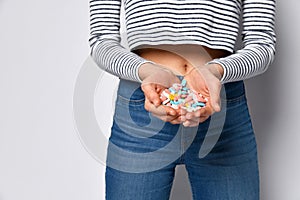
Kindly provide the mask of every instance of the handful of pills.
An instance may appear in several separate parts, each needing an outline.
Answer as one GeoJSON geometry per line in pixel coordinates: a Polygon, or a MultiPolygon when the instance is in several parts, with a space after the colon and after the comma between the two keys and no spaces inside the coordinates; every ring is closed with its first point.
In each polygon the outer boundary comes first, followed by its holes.
{"type": "Polygon", "coordinates": [[[162,104],[168,106],[169,106],[175,109],[179,109],[181,108],[187,110],[187,112],[191,112],[196,111],[206,106],[207,101],[209,100],[206,98],[201,94],[193,90],[192,90],[186,86],[187,82],[184,78],[181,83],[181,84],[176,83],[172,85],[169,89],[165,89],[161,94],[160,99],[162,100],[162,104]]]}

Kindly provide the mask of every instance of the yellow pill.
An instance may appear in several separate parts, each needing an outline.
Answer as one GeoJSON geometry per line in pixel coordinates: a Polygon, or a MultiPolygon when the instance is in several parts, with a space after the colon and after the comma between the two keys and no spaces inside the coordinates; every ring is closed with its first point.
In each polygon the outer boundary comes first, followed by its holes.
{"type": "Polygon", "coordinates": [[[169,97],[170,100],[174,100],[175,96],[172,94],[170,94],[169,97]]]}

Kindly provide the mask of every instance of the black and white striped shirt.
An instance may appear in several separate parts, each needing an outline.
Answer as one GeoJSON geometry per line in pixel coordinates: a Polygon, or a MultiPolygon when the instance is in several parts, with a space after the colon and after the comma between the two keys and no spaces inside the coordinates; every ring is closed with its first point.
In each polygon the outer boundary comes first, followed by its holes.
{"type": "Polygon", "coordinates": [[[197,44],[209,47],[215,49],[222,49],[233,53],[226,57],[212,60],[210,63],[217,63],[223,66],[224,70],[224,74],[221,81],[223,83],[246,79],[262,73],[266,70],[274,58],[276,37],[274,29],[275,17],[275,0],[90,0],[90,36],[89,40],[91,48],[91,55],[99,67],[121,78],[137,81],[141,82],[138,75],[138,69],[141,64],[149,61],[133,53],[132,50],[142,45],[175,44],[197,44]],[[129,49],[124,48],[120,43],[120,11],[122,2],[124,4],[126,29],[129,49]],[[242,27],[243,47],[234,53],[234,48],[237,38],[240,25],[242,27]],[[242,14],[242,24],[238,21],[242,14]]]}

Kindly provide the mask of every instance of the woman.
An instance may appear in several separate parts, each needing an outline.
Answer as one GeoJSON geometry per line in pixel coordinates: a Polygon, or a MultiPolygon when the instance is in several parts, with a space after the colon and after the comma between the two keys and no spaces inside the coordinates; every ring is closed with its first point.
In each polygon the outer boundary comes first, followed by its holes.
{"type": "Polygon", "coordinates": [[[129,50],[120,45],[120,20],[121,0],[90,0],[91,34],[90,39],[91,55],[99,67],[120,78],[113,123],[108,150],[106,172],[106,199],[119,200],[132,199],[136,200],[159,199],[169,199],[176,165],[184,164],[188,173],[194,199],[216,200],[220,199],[225,200],[259,199],[259,179],[256,144],[246,100],[243,80],[263,73],[274,59],[276,38],[274,32],[275,0],[169,0],[165,1],[155,0],[124,0],[126,29],[129,50]],[[205,95],[210,100],[205,107],[195,112],[187,112],[162,105],[160,94],[163,90],[179,82],[182,78],[186,79],[189,87],[205,95]],[[243,47],[234,53],[234,47],[237,39],[239,28],[242,28],[243,47]],[[243,23],[238,23],[241,16],[243,23]]]}

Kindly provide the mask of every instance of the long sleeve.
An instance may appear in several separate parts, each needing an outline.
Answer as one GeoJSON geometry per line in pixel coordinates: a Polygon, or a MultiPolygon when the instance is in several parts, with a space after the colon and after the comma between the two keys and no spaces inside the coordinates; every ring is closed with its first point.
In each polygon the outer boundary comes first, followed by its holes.
{"type": "Polygon", "coordinates": [[[243,15],[242,23],[243,27],[242,35],[243,41],[243,48],[237,51],[232,55],[222,58],[212,60],[210,63],[218,63],[224,68],[224,74],[221,80],[221,83],[231,82],[250,78],[265,72],[274,59],[276,38],[274,29],[275,23],[275,0],[244,0],[242,5],[243,15]]]}
{"type": "Polygon", "coordinates": [[[140,57],[122,46],[121,46],[120,42],[121,38],[120,33],[120,18],[121,0],[90,0],[90,36],[89,41],[91,49],[90,54],[93,59],[98,66],[102,69],[108,72],[121,78],[135,81],[140,82],[141,81],[138,75],[138,69],[140,65],[146,62],[150,62],[140,57]]]}

